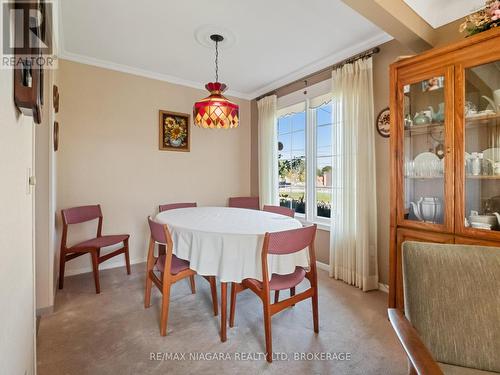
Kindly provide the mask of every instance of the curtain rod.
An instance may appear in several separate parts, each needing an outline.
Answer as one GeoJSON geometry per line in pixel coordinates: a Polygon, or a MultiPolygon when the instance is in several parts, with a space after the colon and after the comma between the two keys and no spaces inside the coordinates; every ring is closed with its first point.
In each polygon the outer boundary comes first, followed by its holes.
{"type": "Polygon", "coordinates": [[[341,67],[346,64],[351,63],[357,60],[371,57],[372,55],[380,52],[380,47],[375,47],[365,51],[343,60],[333,65],[327,67],[318,71],[284,85],[278,88],[257,97],[255,100],[259,100],[269,95],[276,94],[280,90],[300,82],[303,82],[308,79],[312,77],[327,71],[332,71],[341,67]]]}

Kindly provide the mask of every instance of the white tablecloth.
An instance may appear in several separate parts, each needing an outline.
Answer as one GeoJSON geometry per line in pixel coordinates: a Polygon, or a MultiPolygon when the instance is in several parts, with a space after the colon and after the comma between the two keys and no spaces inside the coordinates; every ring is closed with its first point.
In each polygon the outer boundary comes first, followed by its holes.
{"type": "MultiPolygon", "coordinates": [[[[156,217],[156,221],[168,225],[174,244],[174,254],[180,258],[190,261],[190,268],[196,271],[201,275],[215,275],[223,282],[240,282],[246,278],[254,278],[262,281],[261,262],[261,252],[265,232],[274,232],[299,228],[302,226],[298,220],[281,215],[262,211],[234,208],[220,207],[197,207],[171,210],[159,213],[156,217]]],[[[272,255],[268,256],[269,276],[273,273],[280,274],[292,273],[296,266],[309,267],[308,251],[305,249],[293,254],[283,255],[272,255]]]]}

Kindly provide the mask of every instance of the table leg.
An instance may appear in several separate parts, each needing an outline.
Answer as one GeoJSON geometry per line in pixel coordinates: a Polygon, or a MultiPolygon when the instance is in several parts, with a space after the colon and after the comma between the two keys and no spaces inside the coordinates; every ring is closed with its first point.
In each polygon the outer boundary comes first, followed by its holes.
{"type": "Polygon", "coordinates": [[[220,333],[222,342],[225,342],[227,338],[226,332],[227,328],[227,283],[225,282],[221,282],[221,331],[220,333]]]}

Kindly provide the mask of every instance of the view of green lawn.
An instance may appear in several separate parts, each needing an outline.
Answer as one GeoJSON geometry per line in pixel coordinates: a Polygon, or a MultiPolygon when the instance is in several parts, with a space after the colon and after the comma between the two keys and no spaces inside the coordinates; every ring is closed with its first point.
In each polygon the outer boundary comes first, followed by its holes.
{"type": "MultiPolygon", "coordinates": [[[[278,166],[280,185],[279,193],[280,199],[280,205],[294,209],[296,213],[305,214],[307,202],[305,198],[305,192],[300,190],[305,189],[306,181],[306,160],[303,153],[305,151],[299,147],[305,147],[305,139],[303,135],[297,135],[297,131],[290,130],[294,127],[289,123],[293,118],[284,117],[280,119],[280,125],[282,140],[278,145],[278,149],[280,152],[278,156],[278,166]],[[294,146],[299,153],[293,154],[294,146]],[[296,135],[299,140],[293,141],[296,135]]],[[[331,184],[331,175],[332,173],[331,160],[328,156],[321,156],[318,160],[318,164],[316,170],[316,175],[317,179],[315,185],[318,189],[316,192],[315,215],[322,217],[329,218],[331,214],[331,193],[328,188],[331,184]]],[[[305,119],[302,113],[302,117],[298,115],[297,119],[303,128],[305,119]]]]}
{"type": "MultiPolygon", "coordinates": [[[[306,209],[305,205],[304,192],[298,191],[291,192],[287,191],[280,190],[280,205],[294,209],[297,213],[304,214],[306,209]]],[[[317,201],[316,205],[317,209],[316,214],[321,217],[329,218],[331,214],[331,194],[324,192],[318,192],[316,197],[317,201]]]]}
{"type": "MultiPolygon", "coordinates": [[[[284,197],[291,198],[294,200],[299,200],[305,194],[302,192],[289,192],[280,190],[280,197],[284,197]]],[[[330,203],[331,201],[331,195],[330,193],[322,192],[318,192],[316,195],[318,201],[321,201],[326,203],[330,203]]]]}

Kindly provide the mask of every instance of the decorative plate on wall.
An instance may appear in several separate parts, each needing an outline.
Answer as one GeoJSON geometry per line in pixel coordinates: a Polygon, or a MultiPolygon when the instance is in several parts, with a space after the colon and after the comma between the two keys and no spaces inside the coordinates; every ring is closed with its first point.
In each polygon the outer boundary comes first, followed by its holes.
{"type": "Polygon", "coordinates": [[[59,124],[56,120],[53,125],[53,145],[54,151],[58,151],[59,143],[59,124]]]}
{"type": "Polygon", "coordinates": [[[378,132],[381,136],[385,138],[389,138],[390,134],[390,111],[389,107],[387,107],[380,112],[377,117],[376,124],[376,128],[378,132]]]}
{"type": "Polygon", "coordinates": [[[53,102],[54,112],[57,113],[59,112],[59,95],[58,86],[54,85],[53,86],[53,102]]]}

